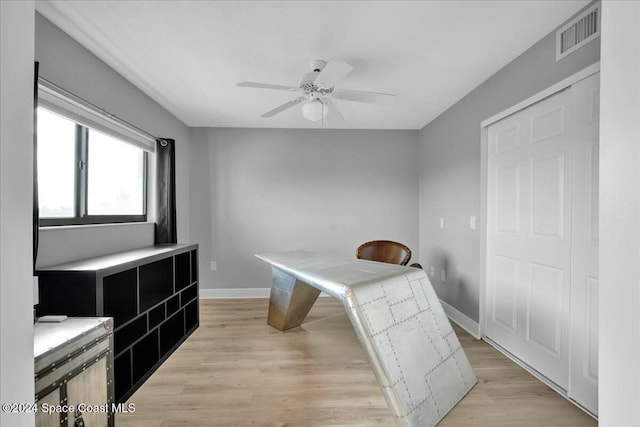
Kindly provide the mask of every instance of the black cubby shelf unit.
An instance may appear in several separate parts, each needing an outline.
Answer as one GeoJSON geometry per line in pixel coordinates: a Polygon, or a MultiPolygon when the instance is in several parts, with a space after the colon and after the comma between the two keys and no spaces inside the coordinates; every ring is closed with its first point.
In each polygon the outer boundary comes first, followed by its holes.
{"type": "Polygon", "coordinates": [[[115,399],[117,403],[125,402],[144,382],[180,345],[199,325],[198,252],[198,244],[166,244],[42,268],[37,271],[39,279],[39,302],[36,315],[64,314],[70,317],[114,317],[114,363],[115,399]]]}

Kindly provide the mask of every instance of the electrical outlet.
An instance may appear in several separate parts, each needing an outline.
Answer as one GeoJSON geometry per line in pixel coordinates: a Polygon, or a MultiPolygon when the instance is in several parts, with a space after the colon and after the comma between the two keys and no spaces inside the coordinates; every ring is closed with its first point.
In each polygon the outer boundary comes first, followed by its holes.
{"type": "Polygon", "coordinates": [[[470,219],[470,229],[475,230],[476,228],[476,218],[475,216],[471,216],[470,219]]]}
{"type": "Polygon", "coordinates": [[[431,266],[430,269],[430,276],[433,278],[435,275],[435,271],[433,266],[431,266]]]}
{"type": "Polygon", "coordinates": [[[440,278],[442,282],[445,282],[446,280],[446,274],[444,269],[441,270],[440,278]]]}
{"type": "Polygon", "coordinates": [[[217,269],[217,263],[215,261],[211,261],[210,264],[210,270],[212,271],[216,271],[217,269]]]}

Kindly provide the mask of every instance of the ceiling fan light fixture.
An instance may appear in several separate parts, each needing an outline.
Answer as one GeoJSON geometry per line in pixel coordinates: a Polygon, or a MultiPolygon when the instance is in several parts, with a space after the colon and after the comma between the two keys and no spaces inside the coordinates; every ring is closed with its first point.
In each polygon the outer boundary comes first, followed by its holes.
{"type": "Polygon", "coordinates": [[[319,121],[327,116],[328,110],[325,106],[320,99],[314,99],[307,103],[302,106],[302,113],[303,117],[309,120],[314,122],[319,121]]]}
{"type": "Polygon", "coordinates": [[[342,101],[350,101],[362,103],[387,103],[395,98],[394,94],[344,89],[335,89],[334,84],[348,74],[354,68],[346,62],[335,60],[314,60],[311,64],[312,71],[301,76],[297,86],[288,86],[277,84],[263,83],[246,81],[238,83],[237,86],[250,88],[271,89],[293,92],[297,92],[299,96],[261,115],[262,118],[269,118],[300,104],[303,117],[310,121],[317,122],[329,117],[331,121],[338,120],[344,122],[344,118],[336,105],[331,99],[338,99],[342,101]]]}

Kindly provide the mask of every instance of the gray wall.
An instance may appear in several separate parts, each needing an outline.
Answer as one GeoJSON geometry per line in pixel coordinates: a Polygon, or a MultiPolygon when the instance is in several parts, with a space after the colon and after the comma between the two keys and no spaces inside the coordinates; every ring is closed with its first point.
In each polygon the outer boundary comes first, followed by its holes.
{"type": "MultiPolygon", "coordinates": [[[[122,118],[154,135],[176,139],[176,160],[178,239],[182,242],[189,241],[189,140],[189,128],[94,55],[37,12],[35,18],[35,59],[40,62],[40,75],[53,83],[122,118]]],[[[153,244],[153,227],[147,224],[72,228],[59,228],[41,231],[38,266],[42,266],[141,247],[153,244]]],[[[153,203],[151,198],[149,205],[149,210],[153,221],[153,203]]]]}
{"type": "MultiPolygon", "coordinates": [[[[32,222],[33,88],[34,28],[34,5],[33,1],[11,2],[1,1],[0,6],[0,101],[0,329],[0,403],[33,402],[34,392],[33,335],[32,239],[32,222]]],[[[34,422],[33,412],[13,413],[0,411],[0,426],[32,426],[34,422]]]]}
{"type": "Polygon", "coordinates": [[[420,252],[422,265],[428,271],[430,266],[434,266],[436,273],[432,281],[440,298],[473,320],[478,322],[480,257],[480,238],[479,227],[472,231],[469,226],[470,216],[477,216],[479,225],[484,219],[486,213],[480,211],[481,152],[480,122],[533,95],[599,60],[600,53],[599,38],[556,63],[555,56],[555,30],[471,92],[426,126],[420,132],[420,252]],[[444,268],[447,272],[445,282],[441,282],[439,271],[444,268]],[[440,229],[440,217],[445,218],[445,229],[440,229]]]}
{"type": "Polygon", "coordinates": [[[254,253],[299,249],[352,257],[358,245],[368,240],[387,239],[404,242],[418,253],[418,131],[362,131],[263,129],[228,129],[198,128],[191,131],[191,236],[201,244],[201,288],[257,288],[270,286],[270,268],[254,257],[254,253]],[[210,271],[209,261],[217,261],[217,272],[210,271]]]}
{"type": "Polygon", "coordinates": [[[154,245],[154,223],[146,223],[108,224],[91,226],[63,227],[45,227],[40,229],[39,238],[39,246],[37,262],[38,268],[92,257],[154,245]]]}

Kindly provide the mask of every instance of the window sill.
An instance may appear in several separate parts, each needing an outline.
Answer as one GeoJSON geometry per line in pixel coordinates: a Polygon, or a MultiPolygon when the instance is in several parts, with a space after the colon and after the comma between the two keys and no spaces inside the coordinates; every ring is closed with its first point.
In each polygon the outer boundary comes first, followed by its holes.
{"type": "Polygon", "coordinates": [[[42,231],[55,230],[68,230],[98,228],[120,227],[135,226],[141,226],[155,224],[151,221],[143,221],[141,222],[132,222],[114,223],[92,224],[65,225],[55,226],[41,226],[38,228],[42,231]]]}

